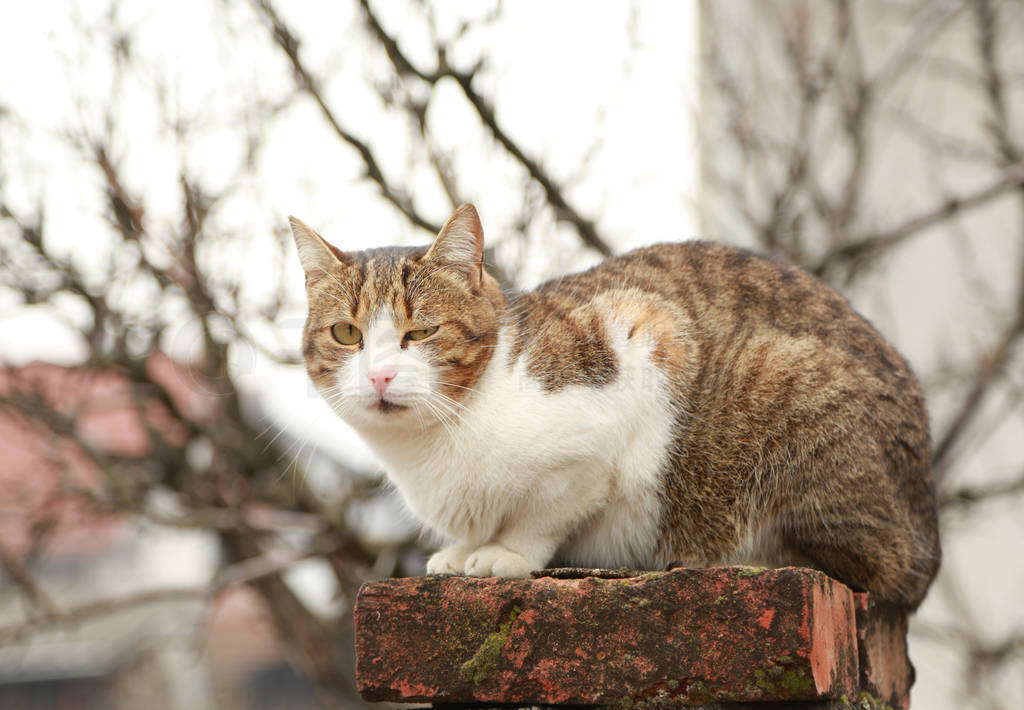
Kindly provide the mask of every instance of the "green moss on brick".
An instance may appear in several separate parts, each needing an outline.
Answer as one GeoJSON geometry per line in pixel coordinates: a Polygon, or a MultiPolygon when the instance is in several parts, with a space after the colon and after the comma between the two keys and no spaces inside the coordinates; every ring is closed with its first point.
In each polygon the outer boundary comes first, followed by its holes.
{"type": "Polygon", "coordinates": [[[811,689],[813,682],[812,678],[808,677],[802,669],[798,670],[788,669],[772,664],[759,669],[755,669],[753,673],[755,686],[767,694],[776,695],[783,694],[790,697],[800,695],[811,689]]]}
{"type": "Polygon", "coordinates": [[[522,610],[518,606],[514,606],[507,620],[501,624],[498,630],[489,634],[484,640],[471,659],[462,664],[459,674],[460,680],[468,680],[475,684],[480,684],[491,674],[496,666],[502,650],[510,637],[512,626],[522,610]]]}
{"type": "Polygon", "coordinates": [[[463,610],[456,610],[448,620],[454,632],[439,639],[443,643],[444,653],[456,663],[464,659],[473,657],[488,640],[491,634],[484,625],[484,620],[480,615],[463,610]]]}
{"type": "Polygon", "coordinates": [[[862,692],[859,697],[857,703],[853,706],[857,710],[893,710],[892,706],[880,700],[866,692],[862,692]]]}
{"type": "Polygon", "coordinates": [[[687,685],[685,691],[685,696],[688,700],[696,702],[706,702],[712,700],[712,694],[704,681],[700,680],[694,680],[687,685]]]}
{"type": "Polygon", "coordinates": [[[812,687],[813,679],[800,672],[793,670],[784,671],[779,680],[779,684],[791,692],[803,692],[808,690],[812,687]]]}
{"type": "Polygon", "coordinates": [[[768,568],[760,567],[744,566],[739,569],[738,574],[740,578],[757,576],[765,572],[769,571],[768,568]]]}

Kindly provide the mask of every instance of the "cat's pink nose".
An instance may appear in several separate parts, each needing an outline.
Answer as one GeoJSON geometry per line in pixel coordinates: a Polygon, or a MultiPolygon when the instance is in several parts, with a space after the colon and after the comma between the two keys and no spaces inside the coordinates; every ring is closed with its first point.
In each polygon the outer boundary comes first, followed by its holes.
{"type": "Polygon", "coordinates": [[[377,367],[368,371],[368,376],[379,396],[382,398],[387,387],[397,374],[397,370],[391,367],[377,367]]]}

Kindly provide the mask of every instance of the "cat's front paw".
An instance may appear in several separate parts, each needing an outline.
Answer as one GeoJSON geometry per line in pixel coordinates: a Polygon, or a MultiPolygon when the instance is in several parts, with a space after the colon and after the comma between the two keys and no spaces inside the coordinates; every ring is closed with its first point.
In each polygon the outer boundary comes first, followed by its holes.
{"type": "Polygon", "coordinates": [[[467,558],[472,550],[459,546],[450,546],[442,549],[435,553],[428,559],[426,567],[427,574],[464,574],[467,558]]]}
{"type": "Polygon", "coordinates": [[[464,572],[468,575],[482,577],[528,578],[534,567],[526,558],[500,545],[485,545],[469,555],[465,562],[464,572]]]}

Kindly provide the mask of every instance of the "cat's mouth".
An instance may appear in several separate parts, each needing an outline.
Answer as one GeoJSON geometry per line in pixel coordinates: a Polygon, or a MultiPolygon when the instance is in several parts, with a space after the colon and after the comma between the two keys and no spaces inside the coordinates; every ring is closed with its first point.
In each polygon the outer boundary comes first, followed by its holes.
{"type": "Polygon", "coordinates": [[[408,409],[408,406],[395,403],[381,398],[370,406],[371,409],[385,415],[408,409]]]}

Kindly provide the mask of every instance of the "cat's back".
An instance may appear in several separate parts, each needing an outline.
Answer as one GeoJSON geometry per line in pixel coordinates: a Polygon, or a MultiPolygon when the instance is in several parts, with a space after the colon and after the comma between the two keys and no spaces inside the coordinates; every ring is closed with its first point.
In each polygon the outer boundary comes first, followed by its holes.
{"type": "Polygon", "coordinates": [[[768,407],[789,418],[800,412],[810,419],[837,408],[869,410],[881,423],[913,431],[913,447],[922,459],[927,459],[928,425],[919,384],[904,359],[843,296],[794,265],[732,247],[702,240],[644,247],[610,259],[586,271],[547,282],[525,296],[519,326],[519,350],[538,373],[558,372],[551,382],[599,386],[615,381],[617,364],[626,348],[647,348],[649,359],[674,381],[677,396],[711,410],[721,409],[729,418],[754,418],[768,407]]]}
{"type": "Polygon", "coordinates": [[[768,324],[795,334],[833,335],[837,322],[852,317],[863,322],[842,296],[797,267],[747,250],[707,241],[690,241],[675,243],[664,243],[636,249],[605,261],[588,270],[548,281],[526,296],[541,302],[553,310],[569,309],[585,304],[602,293],[632,291],[636,297],[652,296],[664,298],[679,304],[694,321],[726,318],[729,323],[768,324]]]}
{"type": "Polygon", "coordinates": [[[701,345],[709,357],[717,347],[733,348],[737,342],[759,337],[772,339],[778,344],[813,341],[849,364],[871,365],[872,374],[886,380],[901,379],[909,370],[897,352],[850,305],[843,296],[795,266],[742,249],[705,241],[691,241],[647,246],[607,260],[590,269],[545,282],[532,291],[518,296],[512,312],[518,315],[518,348],[512,353],[517,356],[531,349],[548,349],[550,357],[575,351],[595,353],[592,363],[575,358],[576,365],[585,369],[598,365],[607,370],[613,355],[608,349],[608,314],[621,314],[626,321],[657,321],[663,325],[657,334],[663,339],[670,320],[692,345],[701,345]]]}

